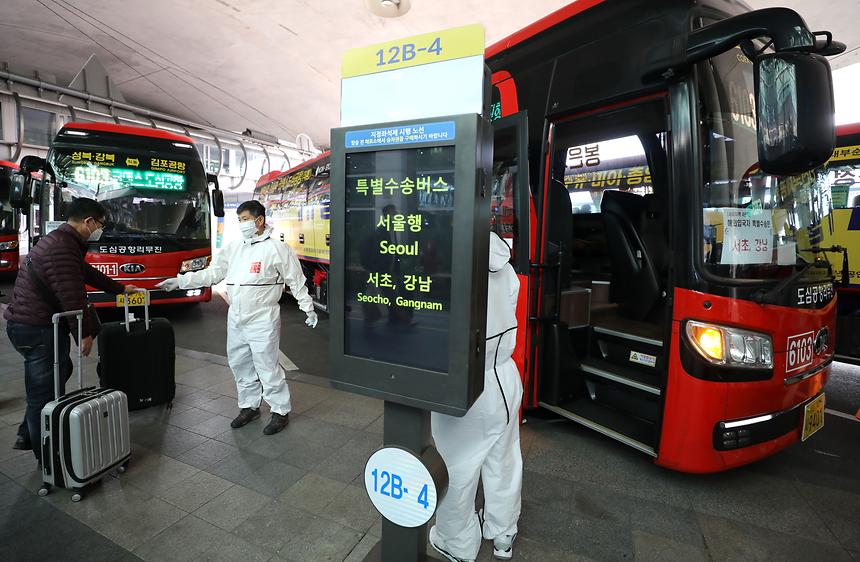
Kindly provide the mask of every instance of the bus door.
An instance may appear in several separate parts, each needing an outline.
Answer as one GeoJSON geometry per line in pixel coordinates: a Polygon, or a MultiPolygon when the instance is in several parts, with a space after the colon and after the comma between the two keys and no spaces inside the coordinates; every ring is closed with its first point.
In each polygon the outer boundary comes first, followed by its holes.
{"type": "Polygon", "coordinates": [[[656,95],[602,111],[565,118],[551,123],[542,199],[539,252],[538,315],[542,328],[540,359],[540,404],[555,412],[656,456],[662,398],[666,378],[672,295],[670,228],[670,203],[668,109],[664,95],[656,95]]]}
{"type": "Polygon", "coordinates": [[[522,111],[492,122],[494,135],[491,206],[491,228],[511,246],[513,266],[520,282],[517,310],[517,344],[514,354],[514,359],[523,378],[524,395],[523,408],[536,407],[536,380],[530,370],[534,367],[526,362],[526,351],[530,343],[528,291],[530,264],[533,259],[534,244],[531,197],[529,182],[528,149],[528,124],[526,112],[522,111]]]}

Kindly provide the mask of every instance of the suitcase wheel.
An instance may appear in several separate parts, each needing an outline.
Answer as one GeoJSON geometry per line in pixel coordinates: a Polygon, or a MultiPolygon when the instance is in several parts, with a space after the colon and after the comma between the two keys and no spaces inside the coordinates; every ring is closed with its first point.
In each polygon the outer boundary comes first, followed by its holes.
{"type": "Polygon", "coordinates": [[[128,466],[128,461],[127,461],[121,465],[117,468],[117,472],[120,474],[124,474],[127,470],[128,466]]]}
{"type": "Polygon", "coordinates": [[[44,497],[48,495],[50,491],[50,486],[51,485],[45,484],[38,490],[38,494],[40,497],[44,497]]]}
{"type": "Polygon", "coordinates": [[[77,491],[76,491],[72,494],[71,499],[71,501],[76,503],[79,502],[83,499],[81,492],[77,491]]]}

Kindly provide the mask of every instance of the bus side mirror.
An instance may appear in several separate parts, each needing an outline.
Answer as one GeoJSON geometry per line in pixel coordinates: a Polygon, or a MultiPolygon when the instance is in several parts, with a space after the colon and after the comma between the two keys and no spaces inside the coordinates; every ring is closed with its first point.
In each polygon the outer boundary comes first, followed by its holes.
{"type": "Polygon", "coordinates": [[[211,199],[212,197],[212,207],[214,216],[221,218],[225,216],[223,192],[222,192],[219,187],[218,179],[216,174],[207,173],[207,181],[208,185],[212,186],[211,199]]]}
{"type": "Polygon", "coordinates": [[[24,213],[27,213],[29,208],[29,191],[31,179],[29,174],[25,175],[21,173],[13,173],[10,178],[10,182],[9,201],[12,207],[19,210],[24,213]]]}
{"type": "Polygon", "coordinates": [[[46,159],[35,156],[29,155],[22,158],[18,169],[23,173],[30,173],[39,172],[45,169],[46,165],[46,159]]]}
{"type": "Polygon", "coordinates": [[[760,56],[756,59],[754,69],[756,93],[757,132],[759,165],[764,173],[776,175],[791,175],[807,171],[821,165],[829,159],[833,152],[836,142],[834,117],[835,109],[831,72],[829,64],[822,55],[794,52],[779,52],[760,56]]]}

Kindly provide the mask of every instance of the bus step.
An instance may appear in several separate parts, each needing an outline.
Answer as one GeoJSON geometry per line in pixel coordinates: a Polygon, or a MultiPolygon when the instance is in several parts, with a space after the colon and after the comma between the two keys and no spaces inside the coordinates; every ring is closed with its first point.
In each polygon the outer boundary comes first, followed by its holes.
{"type": "Polygon", "coordinates": [[[649,330],[639,330],[643,333],[637,334],[631,333],[603,326],[596,325],[592,328],[597,336],[608,336],[640,343],[659,348],[663,348],[663,342],[659,339],[653,337],[655,330],[649,328],[649,330]]]}
{"type": "Polygon", "coordinates": [[[581,363],[580,369],[590,375],[615,382],[626,386],[658,396],[662,394],[658,383],[656,374],[653,375],[598,359],[590,358],[581,363]]]}
{"type": "Polygon", "coordinates": [[[657,454],[655,447],[656,439],[656,425],[599,405],[587,398],[581,398],[558,406],[554,406],[540,402],[540,406],[556,414],[587,427],[656,458],[657,454]]]}

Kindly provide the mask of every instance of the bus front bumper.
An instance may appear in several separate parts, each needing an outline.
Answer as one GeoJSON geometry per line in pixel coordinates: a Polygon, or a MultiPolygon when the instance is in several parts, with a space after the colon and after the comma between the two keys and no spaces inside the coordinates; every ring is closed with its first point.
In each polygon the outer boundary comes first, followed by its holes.
{"type": "Polygon", "coordinates": [[[728,451],[745,448],[774,440],[791,433],[796,433],[803,428],[806,408],[825,394],[822,392],[786,410],[766,414],[743,419],[717,422],[713,431],[713,446],[718,451],[728,451]]]}
{"type": "MultiPolygon", "coordinates": [[[[204,288],[200,289],[178,290],[169,292],[158,289],[153,289],[149,291],[151,304],[174,304],[200,302],[210,302],[212,293],[211,288],[204,288]]],[[[93,291],[88,293],[88,301],[98,308],[117,308],[117,299],[115,295],[99,291],[97,292],[93,291]]]]}

